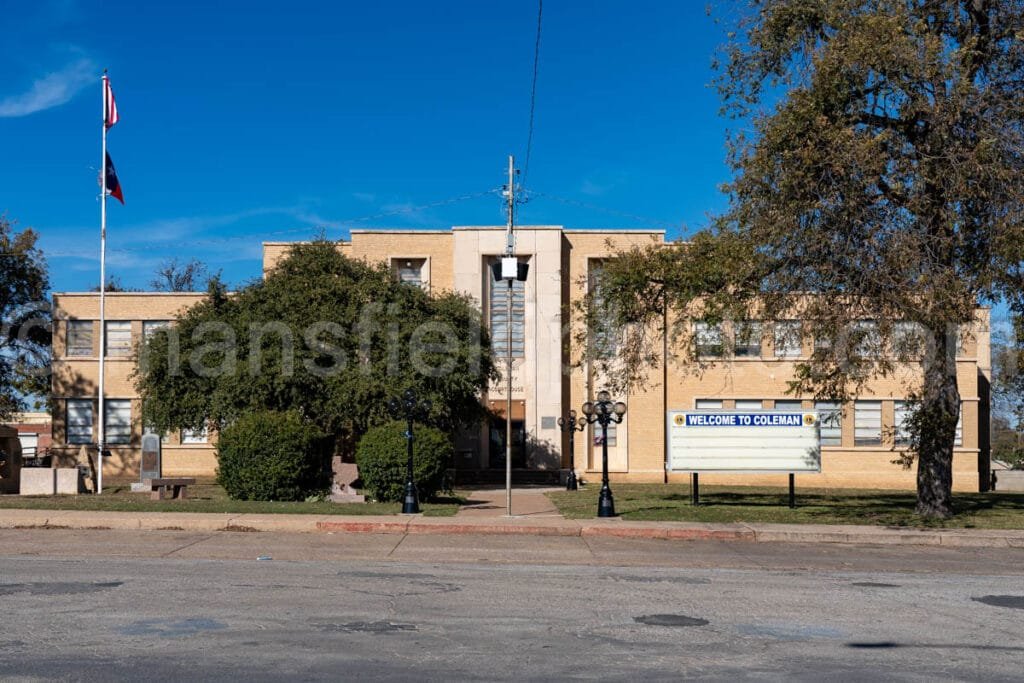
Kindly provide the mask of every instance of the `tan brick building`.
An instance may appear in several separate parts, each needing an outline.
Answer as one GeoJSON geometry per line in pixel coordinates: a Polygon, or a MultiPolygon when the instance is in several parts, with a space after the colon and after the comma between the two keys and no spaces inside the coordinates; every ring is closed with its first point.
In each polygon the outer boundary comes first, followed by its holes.
{"type": "MultiPolygon", "coordinates": [[[[514,467],[526,470],[564,471],[568,465],[568,438],[559,431],[555,420],[604,388],[587,368],[572,370],[566,344],[572,303],[584,294],[591,272],[618,249],[665,240],[662,231],[566,230],[558,226],[523,226],[516,231],[516,253],[531,265],[527,281],[513,292],[514,315],[510,326],[505,319],[505,286],[494,288],[488,266],[505,251],[505,228],[485,226],[436,231],[356,230],[339,247],[347,256],[390,264],[397,278],[435,291],[452,290],[468,293],[480,303],[497,348],[504,350],[511,333],[514,350],[512,405],[514,467]]],[[[915,474],[892,463],[897,455],[894,439],[913,369],[908,366],[891,377],[874,381],[859,400],[844,407],[785,394],[796,361],[813,350],[813,340],[786,341],[785,325],[764,322],[748,344],[697,376],[670,365],[653,373],[644,392],[618,397],[629,404],[625,421],[609,435],[610,470],[614,481],[659,482],[666,480],[665,411],[706,408],[770,409],[776,407],[814,409],[833,415],[822,433],[822,473],[798,476],[800,486],[914,488],[915,474]]],[[[991,374],[987,309],[979,309],[975,328],[965,332],[957,361],[963,410],[954,460],[954,489],[977,490],[988,474],[988,382],[991,374]]],[[[95,320],[97,294],[55,294],[58,315],[54,367],[54,443],[67,442],[66,401],[94,395],[96,356],[70,358],[66,353],[67,325],[74,320],[95,320]]],[[[197,294],[114,294],[108,301],[108,318],[129,321],[133,339],[144,333],[145,320],[164,320],[201,297],[197,294]]],[[[504,422],[498,421],[457,438],[457,469],[485,471],[504,467],[504,422]]],[[[129,442],[119,448],[108,475],[133,471],[142,426],[137,424],[137,401],[126,378],[131,364],[116,360],[108,365],[108,395],[131,405],[132,424],[129,442]]],[[[211,474],[215,464],[210,444],[181,444],[182,435],[172,435],[165,447],[165,472],[211,474]]],[[[601,451],[590,431],[577,435],[575,459],[577,471],[591,481],[600,477],[601,451]]],[[[702,476],[709,483],[785,485],[786,475],[740,474],[702,476]]],[[[287,251],[289,243],[264,243],[263,272],[268,273],[287,251]]],[[[482,400],[503,417],[506,403],[504,381],[490,388],[482,400]]],[[[674,473],[672,482],[687,476],[674,473]]]]}

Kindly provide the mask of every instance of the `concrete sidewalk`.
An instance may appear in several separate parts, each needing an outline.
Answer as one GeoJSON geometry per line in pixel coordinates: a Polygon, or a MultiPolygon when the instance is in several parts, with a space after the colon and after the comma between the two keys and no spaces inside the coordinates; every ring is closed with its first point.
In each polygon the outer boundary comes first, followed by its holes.
{"type": "Polygon", "coordinates": [[[684,522],[632,522],[619,519],[567,520],[557,516],[457,516],[453,517],[308,515],[298,514],[234,514],[106,512],[54,510],[0,509],[0,528],[136,529],[145,530],[331,532],[335,533],[500,535],[525,534],[541,536],[638,538],[672,540],[706,540],[751,542],[822,543],[962,547],[1024,548],[1024,530],[932,529],[916,529],[850,525],[718,524],[684,522]]]}

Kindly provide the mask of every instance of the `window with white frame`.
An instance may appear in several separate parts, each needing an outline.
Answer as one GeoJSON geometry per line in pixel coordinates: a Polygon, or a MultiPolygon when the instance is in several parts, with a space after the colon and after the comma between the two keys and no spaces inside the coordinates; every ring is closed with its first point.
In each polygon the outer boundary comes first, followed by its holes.
{"type": "Polygon", "coordinates": [[[798,400],[776,400],[774,402],[775,410],[796,411],[802,411],[803,409],[802,401],[798,400]]]}
{"type": "Polygon", "coordinates": [[[93,355],[93,321],[89,320],[68,320],[66,330],[67,330],[66,343],[66,355],[77,357],[93,355]]]}
{"type": "Polygon", "coordinates": [[[181,444],[204,444],[208,443],[208,429],[205,425],[201,430],[182,429],[180,435],[180,440],[181,444]]]}
{"type": "Polygon", "coordinates": [[[802,356],[802,327],[800,321],[787,320],[776,322],[774,326],[774,349],[775,357],[780,358],[796,358],[802,356]]]}
{"type": "Polygon", "coordinates": [[[822,446],[840,446],[842,442],[842,412],[840,403],[832,401],[815,401],[814,408],[818,414],[820,424],[819,428],[820,442],[822,446]]]}
{"type": "Polygon", "coordinates": [[[897,358],[914,359],[920,358],[923,354],[925,337],[923,327],[918,323],[907,321],[897,321],[893,326],[891,347],[893,353],[897,358]]]}
{"type": "Polygon", "coordinates": [[[66,443],[71,444],[90,444],[93,440],[92,430],[93,426],[93,401],[89,399],[67,399],[66,404],[66,443]]]}
{"type": "Polygon", "coordinates": [[[954,446],[959,447],[963,447],[963,403],[961,403],[958,415],[958,420],[956,426],[954,446]]]}
{"type": "Polygon", "coordinates": [[[155,334],[158,332],[166,330],[170,327],[170,320],[145,320],[142,324],[143,339],[147,341],[155,334]]]}
{"type": "Polygon", "coordinates": [[[763,409],[763,401],[760,399],[737,399],[735,402],[735,410],[758,411],[763,409]]]}
{"type": "Polygon", "coordinates": [[[855,429],[855,446],[881,445],[881,430],[882,422],[881,417],[882,405],[881,401],[856,401],[854,407],[855,429]]]}
{"type": "Polygon", "coordinates": [[[126,357],[131,355],[131,325],[130,321],[107,321],[105,341],[106,347],[106,356],[111,357],[126,357]]]}
{"type": "Polygon", "coordinates": [[[911,414],[911,404],[906,401],[894,401],[894,444],[898,446],[908,445],[910,442],[910,436],[908,424],[908,420],[911,414]]]}
{"type": "Polygon", "coordinates": [[[723,344],[722,329],[721,325],[699,321],[694,323],[694,336],[696,349],[698,357],[721,357],[723,354],[723,344]]]}
{"type": "Polygon", "coordinates": [[[715,410],[722,409],[723,401],[715,399],[697,399],[695,402],[695,409],[700,410],[715,410]]]}
{"type": "Polygon", "coordinates": [[[737,357],[750,357],[759,358],[761,354],[762,332],[762,326],[760,321],[747,320],[735,323],[735,346],[734,355],[737,357]]]}
{"type": "Polygon", "coordinates": [[[490,285],[489,318],[492,349],[503,357],[507,354],[509,338],[511,334],[512,356],[518,358],[525,357],[525,281],[511,280],[511,320],[509,320],[508,305],[510,295],[508,281],[492,281],[490,285]]]}
{"type": "Polygon", "coordinates": [[[107,444],[129,444],[131,437],[131,401],[127,399],[106,399],[104,403],[105,420],[104,425],[104,439],[107,444]]]}

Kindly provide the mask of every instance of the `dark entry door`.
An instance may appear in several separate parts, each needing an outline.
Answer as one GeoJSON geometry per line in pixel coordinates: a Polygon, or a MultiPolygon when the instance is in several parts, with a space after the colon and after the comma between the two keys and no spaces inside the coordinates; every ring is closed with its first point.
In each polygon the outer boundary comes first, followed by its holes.
{"type": "MultiPolygon", "coordinates": [[[[505,468],[506,439],[506,428],[505,419],[496,418],[491,421],[489,428],[489,467],[496,469],[505,468]]],[[[512,437],[512,467],[518,469],[525,468],[526,460],[525,445],[525,421],[513,419],[511,423],[512,437]]]]}

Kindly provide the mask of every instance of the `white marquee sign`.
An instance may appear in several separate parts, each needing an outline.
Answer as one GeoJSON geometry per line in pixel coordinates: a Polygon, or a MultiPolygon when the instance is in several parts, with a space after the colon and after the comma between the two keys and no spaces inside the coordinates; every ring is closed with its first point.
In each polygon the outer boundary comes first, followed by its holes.
{"type": "Polygon", "coordinates": [[[765,411],[755,412],[716,410],[669,411],[667,415],[667,435],[669,446],[669,471],[686,472],[740,471],[747,472],[821,472],[819,418],[815,411],[765,411]]]}

